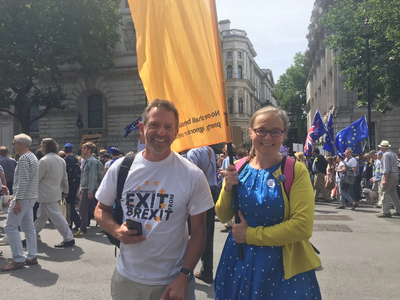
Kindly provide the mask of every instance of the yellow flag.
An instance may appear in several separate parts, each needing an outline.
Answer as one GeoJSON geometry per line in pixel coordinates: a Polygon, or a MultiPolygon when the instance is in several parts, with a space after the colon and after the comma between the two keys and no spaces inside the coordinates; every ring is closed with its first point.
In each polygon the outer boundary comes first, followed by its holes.
{"type": "Polygon", "coordinates": [[[173,102],[178,109],[180,120],[178,136],[172,145],[172,149],[179,152],[188,149],[223,142],[231,142],[231,138],[224,72],[222,57],[220,35],[218,28],[215,0],[129,0],[130,7],[136,31],[138,67],[147,97],[150,102],[155,99],[164,99],[173,102]]]}

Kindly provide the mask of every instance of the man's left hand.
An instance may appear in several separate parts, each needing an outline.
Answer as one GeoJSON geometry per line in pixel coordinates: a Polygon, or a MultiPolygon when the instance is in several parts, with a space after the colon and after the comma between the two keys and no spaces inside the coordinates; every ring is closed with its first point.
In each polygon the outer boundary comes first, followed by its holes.
{"type": "Polygon", "coordinates": [[[93,193],[88,193],[88,199],[91,200],[93,196],[93,193]]]}
{"type": "Polygon", "coordinates": [[[161,300],[187,300],[188,279],[186,275],[182,273],[179,273],[178,277],[167,286],[164,292],[161,297],[161,300]]]}
{"type": "Polygon", "coordinates": [[[17,215],[21,213],[21,203],[19,202],[14,202],[13,209],[13,213],[14,211],[15,215],[17,215]]]}
{"type": "Polygon", "coordinates": [[[247,229],[249,226],[247,222],[240,211],[239,212],[240,223],[238,224],[233,224],[232,229],[232,234],[235,241],[236,242],[240,244],[243,244],[247,242],[246,237],[246,233],[247,229]]]}
{"type": "Polygon", "coordinates": [[[385,179],[383,179],[382,182],[382,186],[385,187],[387,186],[387,183],[385,179]]]}

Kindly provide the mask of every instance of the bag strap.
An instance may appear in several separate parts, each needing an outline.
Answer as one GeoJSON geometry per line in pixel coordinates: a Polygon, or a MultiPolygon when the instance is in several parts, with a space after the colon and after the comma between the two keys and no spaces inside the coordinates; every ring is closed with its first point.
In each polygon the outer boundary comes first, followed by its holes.
{"type": "Polygon", "coordinates": [[[248,163],[248,157],[245,157],[236,162],[235,167],[238,174],[241,172],[248,163]]]}
{"type": "Polygon", "coordinates": [[[121,200],[122,196],[123,189],[128,173],[133,162],[135,158],[135,154],[131,153],[126,156],[120,166],[117,179],[117,196],[116,201],[117,201],[121,200]]]}
{"type": "Polygon", "coordinates": [[[286,179],[283,183],[284,190],[289,202],[289,198],[292,185],[294,180],[295,174],[294,169],[295,163],[295,159],[285,156],[284,156],[281,163],[281,172],[284,176],[285,174],[286,179]]]}

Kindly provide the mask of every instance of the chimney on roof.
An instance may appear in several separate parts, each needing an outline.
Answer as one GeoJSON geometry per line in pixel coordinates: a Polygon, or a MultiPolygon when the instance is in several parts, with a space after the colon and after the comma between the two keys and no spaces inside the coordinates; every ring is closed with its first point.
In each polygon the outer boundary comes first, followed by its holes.
{"type": "Polygon", "coordinates": [[[231,23],[229,19],[225,19],[227,20],[223,20],[219,21],[219,28],[220,32],[227,30],[230,30],[230,23],[231,23]]]}

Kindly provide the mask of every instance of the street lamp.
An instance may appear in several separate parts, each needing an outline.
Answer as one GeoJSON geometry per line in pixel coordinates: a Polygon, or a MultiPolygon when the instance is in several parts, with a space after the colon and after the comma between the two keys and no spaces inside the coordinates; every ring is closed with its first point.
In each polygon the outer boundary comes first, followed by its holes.
{"type": "Polygon", "coordinates": [[[371,108],[370,87],[370,71],[369,50],[369,40],[373,30],[373,25],[372,25],[368,23],[368,19],[366,19],[364,25],[363,23],[360,27],[362,31],[365,35],[366,43],[366,51],[367,71],[367,93],[368,113],[368,124],[369,144],[370,150],[372,150],[372,145],[371,128],[372,130],[371,123],[371,108]]]}

